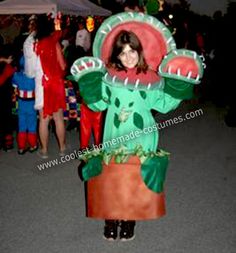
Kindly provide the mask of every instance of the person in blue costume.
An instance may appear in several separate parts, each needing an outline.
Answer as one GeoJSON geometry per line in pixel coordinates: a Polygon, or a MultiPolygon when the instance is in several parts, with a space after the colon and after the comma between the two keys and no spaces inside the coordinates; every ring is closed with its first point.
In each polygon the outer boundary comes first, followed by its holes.
{"type": "Polygon", "coordinates": [[[20,60],[20,71],[16,72],[13,76],[12,81],[13,87],[17,87],[18,99],[18,134],[17,138],[18,148],[18,154],[23,155],[27,151],[29,146],[29,151],[32,152],[36,151],[38,146],[37,143],[37,113],[34,108],[35,100],[35,83],[34,78],[28,78],[24,72],[24,57],[22,56],[20,60]]]}

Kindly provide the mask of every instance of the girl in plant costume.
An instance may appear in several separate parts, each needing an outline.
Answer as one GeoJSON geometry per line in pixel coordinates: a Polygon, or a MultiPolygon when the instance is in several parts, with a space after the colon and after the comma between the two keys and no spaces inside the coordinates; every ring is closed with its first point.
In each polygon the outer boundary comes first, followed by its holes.
{"type": "Polygon", "coordinates": [[[192,97],[193,84],[198,84],[203,72],[201,60],[194,51],[176,50],[175,43],[168,29],[156,19],[142,13],[130,13],[117,14],[105,20],[97,32],[93,46],[94,57],[86,58],[81,58],[74,62],[71,71],[78,82],[81,94],[88,107],[95,111],[102,111],[107,109],[102,149],[96,149],[83,155],[85,162],[82,169],[82,175],[87,184],[87,217],[105,219],[104,237],[109,240],[117,239],[117,229],[120,224],[119,236],[122,241],[134,239],[134,232],[135,220],[157,219],[165,214],[165,199],[163,188],[168,161],[168,153],[157,148],[158,142],[158,129],[151,113],[152,108],[164,114],[176,108],[182,100],[192,97]]]}

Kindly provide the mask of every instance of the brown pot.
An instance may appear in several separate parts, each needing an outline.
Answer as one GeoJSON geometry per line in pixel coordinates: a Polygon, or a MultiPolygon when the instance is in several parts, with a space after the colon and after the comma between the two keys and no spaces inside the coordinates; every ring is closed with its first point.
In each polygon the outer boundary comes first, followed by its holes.
{"type": "Polygon", "coordinates": [[[102,174],[89,180],[87,186],[87,216],[93,218],[127,220],[142,220],[159,218],[165,214],[165,198],[164,193],[156,193],[147,188],[142,179],[141,174],[140,161],[137,156],[132,156],[127,163],[119,164],[115,163],[112,159],[108,166],[104,164],[102,174]]]}

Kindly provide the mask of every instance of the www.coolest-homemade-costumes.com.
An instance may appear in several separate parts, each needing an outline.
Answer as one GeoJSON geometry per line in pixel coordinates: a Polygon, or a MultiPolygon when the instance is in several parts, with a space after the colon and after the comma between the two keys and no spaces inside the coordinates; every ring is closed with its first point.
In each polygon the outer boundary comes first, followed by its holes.
{"type": "Polygon", "coordinates": [[[93,46],[93,57],[87,57],[81,58],[74,62],[71,71],[79,85],[81,95],[90,108],[95,111],[107,110],[102,150],[95,150],[84,155],[86,163],[82,171],[83,179],[88,180],[87,199],[87,217],[121,220],[140,220],[157,218],[165,214],[165,200],[163,188],[168,161],[168,153],[157,149],[158,141],[158,131],[151,113],[151,108],[165,114],[178,106],[182,99],[190,98],[193,90],[193,84],[199,83],[203,73],[201,58],[195,52],[184,50],[177,50],[172,36],[168,29],[154,17],[138,13],[120,13],[109,18],[102,24],[96,35],[93,46]],[[147,73],[136,74],[136,70],[128,69],[127,72],[108,69],[105,66],[111,53],[115,37],[122,30],[133,31],[141,41],[146,61],[149,66],[147,73]],[[147,134],[144,130],[148,128],[153,130],[147,134]],[[130,137],[132,132],[135,138],[130,137]]]}

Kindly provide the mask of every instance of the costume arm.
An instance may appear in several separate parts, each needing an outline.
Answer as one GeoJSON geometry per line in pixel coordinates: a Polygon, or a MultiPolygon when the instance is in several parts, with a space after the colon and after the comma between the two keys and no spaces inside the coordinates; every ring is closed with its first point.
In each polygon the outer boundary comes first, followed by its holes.
{"type": "Polygon", "coordinates": [[[87,105],[91,105],[93,108],[92,104],[96,104],[99,108],[93,110],[105,110],[104,106],[100,105],[103,104],[102,99],[103,99],[102,94],[102,78],[104,75],[106,71],[103,63],[100,59],[92,57],[83,57],[78,59],[72,64],[71,71],[73,78],[78,83],[80,94],[87,105]]]}
{"type": "Polygon", "coordinates": [[[37,110],[41,110],[43,108],[44,102],[44,97],[42,81],[43,75],[43,71],[40,59],[40,57],[37,57],[36,68],[35,85],[35,103],[34,108],[37,110]]]}
{"type": "Polygon", "coordinates": [[[108,107],[108,99],[109,101],[108,97],[105,97],[108,95],[105,95],[105,86],[103,82],[102,84],[102,98],[98,101],[94,103],[90,104],[88,104],[88,106],[91,110],[96,111],[103,111],[107,109],[108,107]]]}
{"type": "Polygon", "coordinates": [[[53,39],[55,42],[55,43],[59,41],[62,35],[62,31],[60,30],[56,30],[51,34],[53,35],[51,35],[53,39]]]}
{"type": "Polygon", "coordinates": [[[151,90],[148,94],[147,92],[148,98],[147,96],[148,100],[147,101],[150,109],[153,109],[158,111],[159,112],[163,113],[167,113],[172,110],[176,108],[177,108],[181,101],[181,99],[178,99],[173,97],[161,90],[156,90],[152,91],[151,90]]]}
{"type": "Polygon", "coordinates": [[[96,112],[98,112],[106,110],[108,106],[107,103],[102,100],[101,100],[97,102],[92,104],[89,104],[88,107],[92,110],[96,112]]]}
{"type": "Polygon", "coordinates": [[[65,71],[66,67],[66,63],[63,55],[61,47],[59,43],[59,42],[56,43],[56,47],[57,59],[59,64],[62,71],[65,71]]]}
{"type": "Polygon", "coordinates": [[[25,61],[25,66],[24,71],[27,76],[31,78],[36,76],[36,65],[37,57],[36,53],[34,49],[35,45],[34,46],[35,41],[32,33],[31,35],[29,35],[25,41],[23,46],[23,50],[25,61]]]}
{"type": "Polygon", "coordinates": [[[34,41],[35,43],[34,38],[32,34],[30,35],[29,35],[26,39],[24,43],[23,48],[24,57],[26,58],[26,57],[30,58],[34,57],[35,52],[34,51],[34,41]]]}
{"type": "Polygon", "coordinates": [[[204,65],[201,58],[193,51],[182,49],[178,49],[180,50],[175,50],[167,55],[163,60],[159,68],[159,75],[165,79],[165,84],[164,91],[169,94],[173,97],[183,99],[191,99],[193,96],[193,91],[194,85],[199,84],[201,79],[203,75],[203,69],[204,65]]]}

